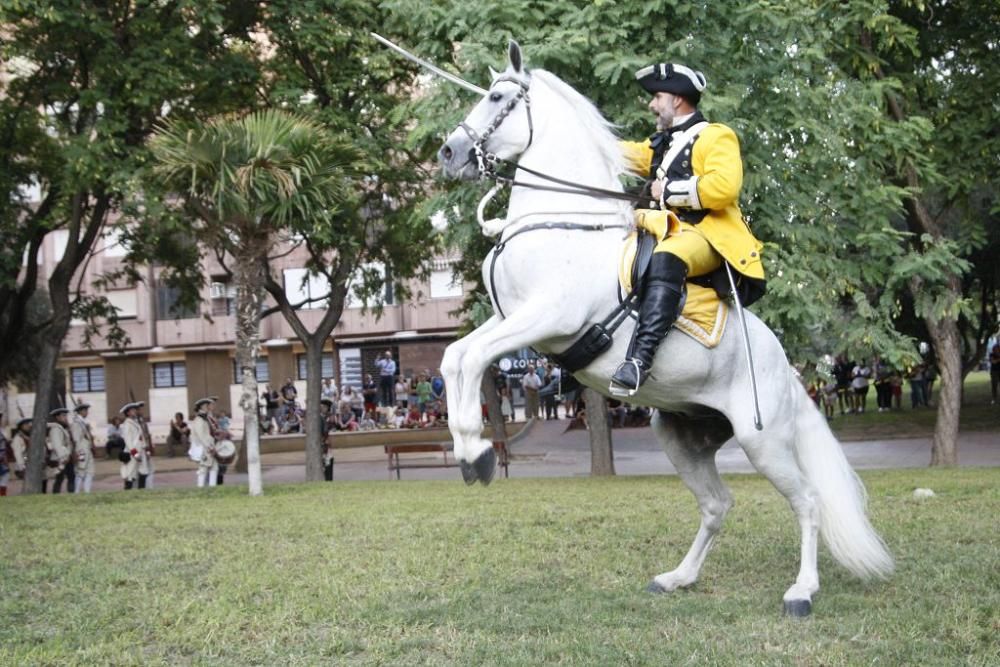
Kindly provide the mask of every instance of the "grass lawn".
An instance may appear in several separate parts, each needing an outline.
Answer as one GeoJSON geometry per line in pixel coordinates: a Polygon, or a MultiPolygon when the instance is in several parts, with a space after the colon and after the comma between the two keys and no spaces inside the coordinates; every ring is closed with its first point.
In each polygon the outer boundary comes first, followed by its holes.
{"type": "MultiPolygon", "coordinates": [[[[933,435],[937,412],[935,408],[910,408],[909,382],[903,386],[902,409],[878,414],[874,386],[869,390],[866,413],[854,415],[850,414],[841,416],[838,409],[836,415],[829,423],[840,441],[849,441],[894,438],[906,438],[929,437],[933,435]]],[[[960,417],[960,429],[966,431],[1000,431],[1000,406],[990,404],[990,382],[988,370],[969,373],[964,384],[964,400],[960,417]]],[[[933,399],[936,400],[940,389],[940,382],[935,382],[933,399]]]]}
{"type": "Polygon", "coordinates": [[[754,476],[730,476],[736,504],[699,583],[690,590],[656,597],[642,590],[653,575],[676,566],[693,537],[698,521],[694,499],[675,477],[498,480],[488,489],[454,482],[348,482],[271,486],[263,498],[249,499],[241,487],[66,496],[17,497],[0,500],[0,617],[3,621],[1,665],[135,664],[264,665],[371,664],[524,665],[550,663],[609,665],[995,665],[1000,664],[1000,578],[997,516],[1000,469],[913,470],[865,472],[874,521],[898,559],[898,573],[886,584],[865,585],[851,578],[821,550],[821,585],[811,619],[783,619],[780,598],[795,577],[799,545],[790,509],[766,481],[754,476]],[[914,487],[931,487],[938,496],[921,501],[912,497],[914,487]]]}

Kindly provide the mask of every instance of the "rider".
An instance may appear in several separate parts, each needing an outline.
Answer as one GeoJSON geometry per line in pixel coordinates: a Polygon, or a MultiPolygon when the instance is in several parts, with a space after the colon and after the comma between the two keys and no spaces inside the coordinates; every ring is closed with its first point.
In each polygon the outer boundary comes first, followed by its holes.
{"type": "Polygon", "coordinates": [[[612,376],[612,393],[632,395],[649,375],[657,348],[682,310],[687,278],[702,278],[725,293],[729,291],[723,264],[724,260],[732,266],[743,306],[764,295],[764,272],[760,257],[762,244],[753,236],[739,209],[738,199],[742,181],[742,165],[738,140],[732,129],[719,123],[708,124],[697,107],[706,84],[704,75],[680,64],[660,63],[638,70],[635,75],[640,85],[653,96],[648,106],[657,119],[657,133],[646,141],[621,143],[631,171],[648,178],[646,190],[650,193],[649,207],[636,210],[636,225],[654,234],[658,241],[645,280],[635,341],[626,359],[612,376]]]}

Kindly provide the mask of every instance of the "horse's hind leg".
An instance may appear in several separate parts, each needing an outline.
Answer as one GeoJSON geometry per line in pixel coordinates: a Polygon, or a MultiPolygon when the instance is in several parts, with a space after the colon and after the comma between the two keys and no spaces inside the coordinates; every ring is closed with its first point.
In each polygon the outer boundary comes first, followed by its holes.
{"type": "Polygon", "coordinates": [[[725,516],[732,505],[731,494],[719,476],[715,461],[715,453],[732,434],[732,429],[725,417],[695,418],[658,411],[652,422],[653,429],[683,481],[696,497],[701,513],[701,523],[693,543],[679,566],[675,570],[657,575],[646,589],[652,592],[665,592],[688,586],[695,582],[709,550],[722,525],[725,516]]]}
{"type": "MultiPolygon", "coordinates": [[[[819,590],[819,582],[817,564],[817,544],[820,518],[815,490],[803,473],[796,459],[794,451],[795,444],[791,437],[776,435],[782,433],[795,433],[790,414],[782,417],[776,415],[767,422],[768,428],[761,432],[749,427],[739,430],[736,435],[737,439],[755,468],[770,481],[788,501],[800,525],[801,539],[800,569],[796,581],[783,596],[785,613],[794,616],[805,616],[811,613],[812,596],[819,590]]],[[[742,422],[750,421],[748,415],[742,422]]]]}

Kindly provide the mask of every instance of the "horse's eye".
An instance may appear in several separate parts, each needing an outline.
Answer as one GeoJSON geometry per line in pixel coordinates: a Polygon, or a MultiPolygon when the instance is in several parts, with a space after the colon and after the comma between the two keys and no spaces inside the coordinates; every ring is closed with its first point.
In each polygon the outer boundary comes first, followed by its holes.
{"type": "Polygon", "coordinates": [[[489,98],[491,102],[498,102],[503,98],[502,94],[498,92],[491,93],[490,98],[489,98]]]}

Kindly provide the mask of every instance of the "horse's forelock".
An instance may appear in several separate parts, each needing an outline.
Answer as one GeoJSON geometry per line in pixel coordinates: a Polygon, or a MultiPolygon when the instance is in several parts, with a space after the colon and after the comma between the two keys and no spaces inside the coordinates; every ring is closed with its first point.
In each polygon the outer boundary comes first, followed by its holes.
{"type": "Polygon", "coordinates": [[[530,76],[551,91],[555,97],[564,101],[577,122],[572,125],[579,133],[582,141],[596,144],[600,154],[615,177],[625,171],[623,154],[619,146],[615,126],[606,119],[591,101],[557,76],[545,70],[531,69],[530,76]]]}

